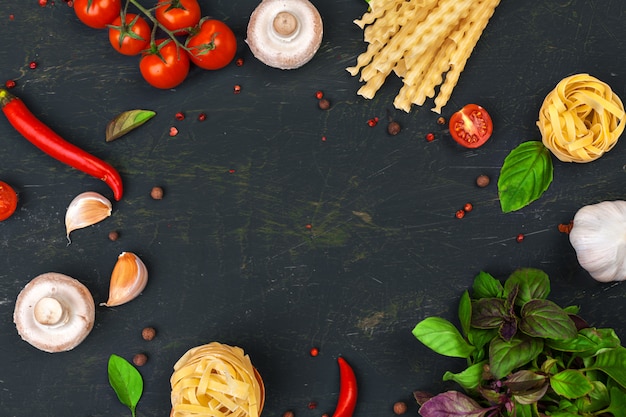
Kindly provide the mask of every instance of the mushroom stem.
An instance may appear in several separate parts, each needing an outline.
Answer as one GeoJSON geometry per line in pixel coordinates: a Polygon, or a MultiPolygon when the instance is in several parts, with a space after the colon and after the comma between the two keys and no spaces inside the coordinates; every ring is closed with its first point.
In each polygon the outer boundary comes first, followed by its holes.
{"type": "Polygon", "coordinates": [[[53,297],[43,297],[35,305],[33,314],[36,321],[40,324],[50,326],[61,324],[67,320],[67,314],[66,310],[60,301],[53,297]]]}
{"type": "Polygon", "coordinates": [[[292,35],[297,31],[299,26],[297,17],[291,13],[286,11],[280,11],[275,17],[273,21],[273,28],[277,35],[284,37],[288,37],[292,35]]]}

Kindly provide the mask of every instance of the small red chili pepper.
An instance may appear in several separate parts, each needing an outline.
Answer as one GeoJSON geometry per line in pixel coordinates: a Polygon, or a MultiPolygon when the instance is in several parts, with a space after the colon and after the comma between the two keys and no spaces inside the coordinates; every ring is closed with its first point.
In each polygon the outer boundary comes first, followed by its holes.
{"type": "Polygon", "coordinates": [[[31,113],[23,101],[10,93],[4,88],[0,88],[0,107],[10,123],[18,132],[34,145],[50,156],[62,162],[87,174],[103,180],[113,191],[115,199],[119,201],[123,194],[123,186],[121,176],[111,165],[78,147],[66,141],[31,113]]]}
{"type": "Polygon", "coordinates": [[[345,359],[339,356],[338,361],[340,373],[340,385],[339,396],[336,409],[332,417],[351,417],[353,414],[356,406],[358,390],[357,387],[356,377],[352,368],[345,359]]]}

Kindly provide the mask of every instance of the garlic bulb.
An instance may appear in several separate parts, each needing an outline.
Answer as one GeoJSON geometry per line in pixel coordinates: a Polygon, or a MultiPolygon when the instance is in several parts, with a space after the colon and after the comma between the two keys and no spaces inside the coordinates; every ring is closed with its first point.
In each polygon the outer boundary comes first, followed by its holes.
{"type": "Polygon", "coordinates": [[[107,198],[96,192],[84,192],[75,197],[68,206],[65,217],[66,233],[69,242],[69,236],[72,231],[90,226],[103,220],[111,215],[112,211],[112,203],[107,198]]]}
{"type": "Polygon", "coordinates": [[[131,252],[122,252],[119,256],[111,275],[108,301],[99,305],[110,307],[121,305],[130,301],[137,297],[144,289],[147,283],[148,278],[148,274],[146,266],[138,256],[131,252]]]}
{"type": "Polygon", "coordinates": [[[572,228],[569,235],[570,242],[575,250],[580,264],[594,279],[601,282],[620,281],[626,279],[626,201],[606,201],[582,207],[575,215],[572,228]]]}

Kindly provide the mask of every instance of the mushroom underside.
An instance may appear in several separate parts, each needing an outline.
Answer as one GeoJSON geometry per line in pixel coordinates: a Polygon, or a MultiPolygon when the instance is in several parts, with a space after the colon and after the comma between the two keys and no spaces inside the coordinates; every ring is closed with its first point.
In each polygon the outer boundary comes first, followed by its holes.
{"type": "Polygon", "coordinates": [[[21,338],[40,350],[51,353],[71,350],[83,341],[93,328],[95,316],[95,303],[91,294],[87,288],[77,280],[66,275],[53,272],[49,272],[38,276],[28,283],[19,294],[16,301],[14,313],[14,322],[21,338]]]}

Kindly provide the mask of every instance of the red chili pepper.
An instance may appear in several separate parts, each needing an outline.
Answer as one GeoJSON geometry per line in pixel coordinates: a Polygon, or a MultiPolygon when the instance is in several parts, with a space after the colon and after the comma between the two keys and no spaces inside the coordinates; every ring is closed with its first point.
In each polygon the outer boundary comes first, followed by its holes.
{"type": "Polygon", "coordinates": [[[339,396],[336,409],[332,417],[351,417],[353,414],[356,406],[358,389],[357,388],[356,377],[353,370],[346,360],[339,356],[338,361],[340,372],[340,387],[339,396]]]}
{"type": "Polygon", "coordinates": [[[50,156],[78,170],[102,180],[112,189],[115,199],[119,201],[123,193],[123,186],[121,176],[111,165],[65,140],[31,113],[23,101],[10,93],[5,88],[0,88],[0,107],[10,123],[18,132],[34,145],[50,156]]]}

